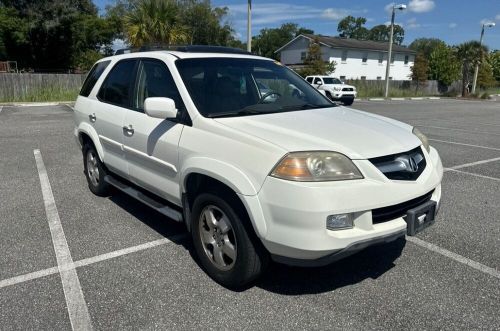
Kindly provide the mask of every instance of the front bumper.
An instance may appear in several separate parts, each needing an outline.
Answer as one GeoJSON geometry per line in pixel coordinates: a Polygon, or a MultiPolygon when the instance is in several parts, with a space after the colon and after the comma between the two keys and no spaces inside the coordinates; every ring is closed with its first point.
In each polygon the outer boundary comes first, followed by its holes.
{"type": "Polygon", "coordinates": [[[356,251],[374,243],[395,239],[406,232],[407,224],[402,217],[375,224],[372,220],[372,210],[401,203],[432,192],[431,199],[439,205],[441,194],[441,181],[443,173],[441,161],[436,150],[432,148],[430,153],[424,152],[429,164],[416,181],[405,181],[389,180],[367,160],[357,160],[353,161],[364,175],[365,179],[334,182],[294,182],[268,177],[257,197],[259,204],[248,204],[260,210],[251,210],[252,217],[262,217],[266,225],[264,233],[258,233],[264,245],[276,260],[294,264],[308,265],[314,262],[334,261],[348,252],[356,251]],[[352,212],[354,219],[354,227],[350,229],[331,231],[326,228],[327,215],[342,214],[352,212]]]}

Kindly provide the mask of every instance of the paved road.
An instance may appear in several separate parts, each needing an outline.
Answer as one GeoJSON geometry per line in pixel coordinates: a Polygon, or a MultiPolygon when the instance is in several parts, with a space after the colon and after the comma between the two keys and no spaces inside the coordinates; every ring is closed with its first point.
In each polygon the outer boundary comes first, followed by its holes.
{"type": "Polygon", "coordinates": [[[264,278],[246,291],[232,292],[217,285],[202,272],[190,253],[190,246],[182,227],[123,195],[100,199],[89,192],[82,171],[82,158],[73,140],[71,108],[64,106],[40,107],[3,107],[0,113],[0,329],[77,329],[85,319],[68,317],[79,296],[63,285],[68,270],[75,270],[90,323],[94,329],[191,329],[195,328],[328,329],[500,329],[500,142],[500,103],[474,101],[432,100],[425,101],[357,102],[353,107],[405,121],[417,126],[431,138],[431,143],[438,149],[447,168],[443,182],[443,203],[436,224],[403,247],[396,245],[375,247],[325,268],[303,269],[274,264],[264,278]],[[55,214],[46,214],[46,207],[56,209],[73,263],[59,271],[49,222],[55,214]],[[51,188],[42,190],[33,150],[39,150],[51,188]],[[47,204],[47,196],[53,196],[55,204],[47,204]]]}

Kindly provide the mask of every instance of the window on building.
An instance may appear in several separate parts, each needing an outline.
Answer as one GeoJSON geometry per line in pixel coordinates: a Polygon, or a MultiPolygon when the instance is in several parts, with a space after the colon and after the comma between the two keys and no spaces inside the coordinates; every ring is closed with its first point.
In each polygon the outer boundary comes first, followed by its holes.
{"type": "Polygon", "coordinates": [[[307,52],[301,52],[301,61],[305,61],[305,60],[307,57],[307,52]]]}
{"type": "Polygon", "coordinates": [[[365,63],[366,65],[368,57],[368,53],[366,52],[364,53],[363,54],[362,63],[365,63]]]}
{"type": "Polygon", "coordinates": [[[344,81],[346,78],[346,76],[340,76],[340,78],[339,76],[340,80],[344,81]]]}
{"type": "Polygon", "coordinates": [[[343,50],[342,53],[341,58],[341,62],[346,62],[348,54],[348,51],[347,50],[343,50]]]}
{"type": "Polygon", "coordinates": [[[409,56],[407,55],[405,55],[404,64],[407,65],[409,61],[409,56]]]}
{"type": "Polygon", "coordinates": [[[383,78],[381,76],[376,76],[378,77],[375,79],[380,80],[383,78]]]}
{"type": "Polygon", "coordinates": [[[361,76],[361,80],[366,80],[366,76],[361,76]]]}
{"type": "Polygon", "coordinates": [[[380,52],[379,54],[378,63],[381,64],[383,63],[384,57],[384,53],[380,52]]]}
{"type": "Polygon", "coordinates": [[[393,77],[391,76],[390,75],[389,80],[393,80],[393,77]]]}

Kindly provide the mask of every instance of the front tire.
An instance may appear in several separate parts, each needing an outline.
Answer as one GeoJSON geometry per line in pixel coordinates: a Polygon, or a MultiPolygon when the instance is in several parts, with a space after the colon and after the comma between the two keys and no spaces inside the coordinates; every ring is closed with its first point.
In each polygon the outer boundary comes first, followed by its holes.
{"type": "Polygon", "coordinates": [[[191,232],[195,250],[202,266],[208,275],[217,282],[228,288],[239,288],[248,284],[259,276],[267,265],[268,258],[267,253],[258,243],[256,238],[252,239],[251,225],[245,211],[241,209],[236,197],[229,194],[224,194],[220,196],[210,193],[202,193],[195,199],[191,216],[191,232]]]}
{"type": "Polygon", "coordinates": [[[351,100],[347,100],[342,103],[346,106],[349,106],[353,104],[354,100],[355,99],[349,99],[351,100]]]}
{"type": "Polygon", "coordinates": [[[91,192],[98,196],[105,196],[109,195],[109,184],[105,182],[104,178],[107,174],[106,169],[101,161],[97,152],[95,148],[92,144],[85,144],[82,150],[83,154],[84,167],[84,171],[88,184],[89,188],[91,192]]]}

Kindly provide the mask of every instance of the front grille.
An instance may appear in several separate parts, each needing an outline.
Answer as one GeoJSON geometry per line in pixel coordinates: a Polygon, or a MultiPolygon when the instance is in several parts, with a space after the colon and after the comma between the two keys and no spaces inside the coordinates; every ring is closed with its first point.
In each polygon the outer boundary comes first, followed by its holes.
{"type": "Polygon", "coordinates": [[[343,88],[342,91],[353,91],[353,88],[343,88]]]}
{"type": "Polygon", "coordinates": [[[380,208],[372,210],[372,218],[373,224],[381,223],[395,219],[406,215],[407,211],[423,204],[430,200],[434,190],[424,195],[414,199],[398,204],[390,206],[380,208]]]}
{"type": "Polygon", "coordinates": [[[425,157],[420,146],[407,152],[390,155],[369,159],[369,161],[381,171],[388,179],[397,180],[416,180],[425,169],[426,167],[426,162],[425,157]]]}

